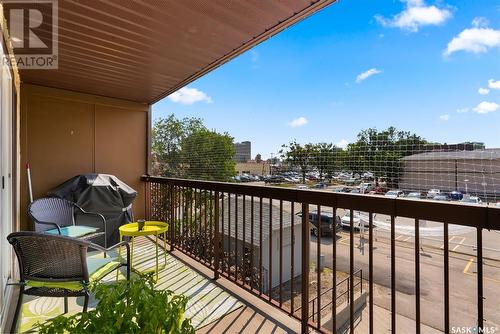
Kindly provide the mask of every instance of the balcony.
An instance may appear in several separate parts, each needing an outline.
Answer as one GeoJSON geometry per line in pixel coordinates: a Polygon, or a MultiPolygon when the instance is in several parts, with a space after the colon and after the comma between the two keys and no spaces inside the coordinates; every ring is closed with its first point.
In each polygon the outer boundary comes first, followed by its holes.
{"type": "Polygon", "coordinates": [[[174,222],[174,227],[168,237],[170,247],[196,261],[212,271],[214,278],[221,277],[301,322],[302,332],[312,329],[322,332],[356,331],[374,333],[384,330],[409,333],[450,332],[451,326],[489,328],[497,326],[498,316],[493,300],[496,293],[499,272],[494,268],[496,254],[490,249],[493,233],[499,229],[500,209],[495,207],[339,193],[144,176],[143,181],[147,183],[146,217],[174,222]],[[310,213],[347,211],[351,227],[336,231],[334,238],[323,235],[320,223],[316,237],[310,235],[310,213]],[[366,212],[367,230],[355,228],[356,211],[366,212]]]}
{"type": "MultiPolygon", "coordinates": [[[[165,250],[172,267],[167,267],[161,284],[182,293],[189,291],[180,287],[172,269],[177,268],[196,280],[184,282],[194,289],[201,284],[212,288],[230,301],[198,306],[193,298],[186,315],[192,316],[200,333],[240,332],[302,332],[419,333],[450,332],[459,327],[485,332],[500,328],[500,315],[497,304],[500,279],[499,256],[495,249],[500,223],[500,207],[338,193],[157,177],[149,176],[152,167],[151,136],[152,105],[274,35],[336,2],[332,0],[260,2],[195,1],[191,2],[96,2],[93,7],[81,2],[59,1],[59,67],[54,72],[4,66],[10,76],[2,85],[1,128],[7,130],[1,141],[1,162],[2,186],[0,228],[2,244],[0,274],[0,329],[4,330],[5,315],[15,303],[16,294],[5,283],[16,278],[16,262],[4,238],[11,232],[32,229],[26,210],[29,196],[25,163],[33,165],[33,197],[42,197],[53,187],[76,174],[105,172],[117,175],[139,192],[133,208],[137,216],[172,223],[165,250]],[[346,227],[324,231],[321,223],[311,236],[311,225],[323,214],[344,217],[346,227]],[[227,309],[214,317],[220,305],[227,309]],[[200,312],[210,315],[200,320],[197,316],[200,312]]],[[[2,30],[4,56],[13,61],[16,52],[4,22],[2,30]]],[[[492,169],[473,172],[476,183],[496,197],[496,189],[486,189],[485,177],[497,173],[492,169]]],[[[414,160],[407,160],[410,181],[421,175],[423,165],[414,160]]],[[[455,171],[453,183],[458,187],[457,175],[462,166],[455,160],[445,167],[455,171]]],[[[46,314],[41,311],[33,320],[43,320],[46,314]]]]}
{"type": "MultiPolygon", "coordinates": [[[[491,233],[499,229],[500,209],[495,207],[427,201],[260,186],[143,176],[147,195],[146,215],[148,219],[172,222],[166,245],[167,266],[161,272],[157,286],[188,296],[190,301],[186,313],[199,333],[218,333],[226,330],[252,333],[265,332],[348,332],[377,333],[389,330],[394,332],[439,333],[458,327],[494,328],[498,320],[497,307],[489,300],[497,293],[499,273],[495,267],[496,255],[491,248],[491,233]],[[346,230],[337,229],[333,235],[327,235],[320,223],[314,237],[310,232],[315,215],[345,211],[351,222],[346,230]],[[355,218],[358,211],[367,212],[367,229],[356,228],[355,218]],[[430,231],[442,233],[442,237],[430,236],[430,231]]],[[[60,299],[36,298],[26,300],[20,326],[21,331],[29,330],[35,323],[58,314],[60,299]]],[[[153,242],[143,237],[135,247],[136,269],[146,270],[155,263],[153,242]]],[[[74,301],[69,311],[79,311],[80,304],[74,301]]],[[[113,272],[105,279],[109,281],[116,279],[113,272]]]]}

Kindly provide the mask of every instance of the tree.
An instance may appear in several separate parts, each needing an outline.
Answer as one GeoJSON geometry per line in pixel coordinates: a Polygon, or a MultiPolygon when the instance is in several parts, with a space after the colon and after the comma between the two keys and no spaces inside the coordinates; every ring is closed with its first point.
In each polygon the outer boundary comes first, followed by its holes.
{"type": "Polygon", "coordinates": [[[312,159],[312,164],[318,171],[321,180],[325,175],[331,177],[336,169],[336,164],[338,148],[331,143],[321,143],[314,145],[314,155],[312,159]]]}
{"type": "Polygon", "coordinates": [[[428,142],[419,136],[406,131],[398,131],[395,127],[390,127],[385,130],[379,131],[373,127],[359,132],[356,142],[348,145],[345,156],[343,167],[355,173],[361,173],[369,170],[379,177],[386,177],[390,187],[397,187],[402,173],[402,165],[401,158],[412,154],[417,150],[421,150],[428,142]]]}
{"type": "Polygon", "coordinates": [[[178,176],[181,168],[182,157],[181,150],[181,141],[197,130],[205,128],[200,118],[189,118],[177,119],[173,114],[165,118],[160,118],[155,121],[152,131],[152,138],[153,172],[155,175],[170,176],[178,176]]]}
{"type": "Polygon", "coordinates": [[[209,180],[228,181],[230,177],[236,174],[235,168],[233,138],[226,133],[222,134],[207,129],[200,118],[189,118],[177,119],[173,114],[165,118],[160,118],[154,124],[152,135],[153,174],[163,176],[196,178],[209,180]]]}
{"type": "Polygon", "coordinates": [[[260,153],[256,155],[255,160],[257,163],[261,163],[262,161],[262,157],[260,153]]]}
{"type": "Polygon", "coordinates": [[[222,181],[228,181],[232,176],[236,175],[234,156],[235,152],[233,141],[233,137],[226,133],[222,134],[205,129],[199,129],[189,135],[181,141],[181,151],[185,177],[207,180],[222,181]]]}
{"type": "Polygon", "coordinates": [[[317,154],[317,147],[313,144],[309,143],[304,145],[303,146],[295,141],[291,141],[288,145],[282,145],[282,149],[280,151],[281,157],[288,163],[292,166],[299,168],[302,175],[302,182],[305,183],[306,174],[309,170],[312,165],[314,158],[317,154]]]}

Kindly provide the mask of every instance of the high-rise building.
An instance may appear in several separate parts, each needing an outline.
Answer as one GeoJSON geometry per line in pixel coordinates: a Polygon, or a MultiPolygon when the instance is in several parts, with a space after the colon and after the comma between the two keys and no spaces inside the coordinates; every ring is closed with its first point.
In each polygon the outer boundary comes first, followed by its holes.
{"type": "Polygon", "coordinates": [[[234,144],[235,152],[235,161],[238,162],[246,162],[251,159],[251,142],[249,141],[242,141],[244,142],[234,144]]]}

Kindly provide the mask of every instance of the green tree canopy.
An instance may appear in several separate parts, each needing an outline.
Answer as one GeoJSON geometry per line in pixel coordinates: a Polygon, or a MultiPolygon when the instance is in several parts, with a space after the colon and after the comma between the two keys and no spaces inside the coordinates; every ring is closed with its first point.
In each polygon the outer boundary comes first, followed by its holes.
{"type": "Polygon", "coordinates": [[[309,143],[304,145],[298,144],[295,140],[286,145],[282,145],[282,148],[279,153],[284,160],[292,166],[299,168],[302,175],[302,182],[305,183],[305,177],[307,173],[312,167],[317,156],[317,149],[316,145],[309,143]]]}
{"type": "Polygon", "coordinates": [[[182,140],[181,144],[183,161],[185,165],[185,177],[207,180],[223,181],[227,181],[236,174],[234,157],[235,153],[233,138],[226,133],[222,134],[205,129],[200,129],[192,133],[182,140]]]}
{"type": "Polygon", "coordinates": [[[161,118],[155,121],[152,132],[153,174],[162,176],[195,178],[209,180],[227,181],[236,174],[235,167],[233,138],[226,133],[222,134],[207,129],[200,118],[189,118],[177,119],[173,114],[165,118],[161,118]]]}
{"type": "Polygon", "coordinates": [[[155,175],[170,176],[178,176],[181,166],[182,159],[181,142],[187,137],[194,132],[205,128],[200,118],[188,118],[178,119],[172,114],[165,118],[160,118],[155,121],[152,131],[152,139],[153,171],[155,175]]]}
{"type": "Polygon", "coordinates": [[[308,144],[302,145],[294,141],[282,146],[281,157],[291,166],[301,171],[303,182],[308,171],[315,169],[321,178],[326,175],[331,176],[335,171],[344,170],[360,174],[367,171],[373,172],[376,177],[386,177],[390,187],[397,187],[402,171],[402,163],[401,158],[426,149],[428,142],[418,135],[405,131],[399,131],[394,127],[390,127],[385,130],[380,131],[375,128],[370,128],[359,132],[356,142],[349,144],[345,150],[336,147],[331,143],[308,144]]]}

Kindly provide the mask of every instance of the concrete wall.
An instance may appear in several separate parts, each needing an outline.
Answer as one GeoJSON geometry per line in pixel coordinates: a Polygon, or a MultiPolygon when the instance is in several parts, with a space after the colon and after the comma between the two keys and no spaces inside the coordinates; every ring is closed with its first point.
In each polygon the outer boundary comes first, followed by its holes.
{"type": "MultiPolygon", "coordinates": [[[[82,173],[103,173],[114,174],[139,192],[133,206],[135,217],[143,217],[145,208],[144,192],[145,188],[139,177],[147,172],[147,158],[149,105],[62,90],[25,84],[21,86],[21,167],[29,161],[32,172],[34,199],[42,197],[51,189],[67,179],[82,173]]],[[[28,220],[26,214],[28,199],[26,170],[21,168],[21,229],[31,229],[31,224],[28,220]]]]}
{"type": "Polygon", "coordinates": [[[427,190],[431,188],[437,188],[446,191],[451,191],[455,190],[455,176],[459,190],[465,191],[467,182],[467,191],[481,196],[486,192],[490,196],[500,196],[500,160],[457,160],[455,173],[455,160],[404,161],[404,168],[402,178],[400,184],[400,189],[411,190],[427,190]],[[484,181],[487,186],[482,186],[484,181]],[[468,182],[463,181],[468,179],[468,182]]]}

